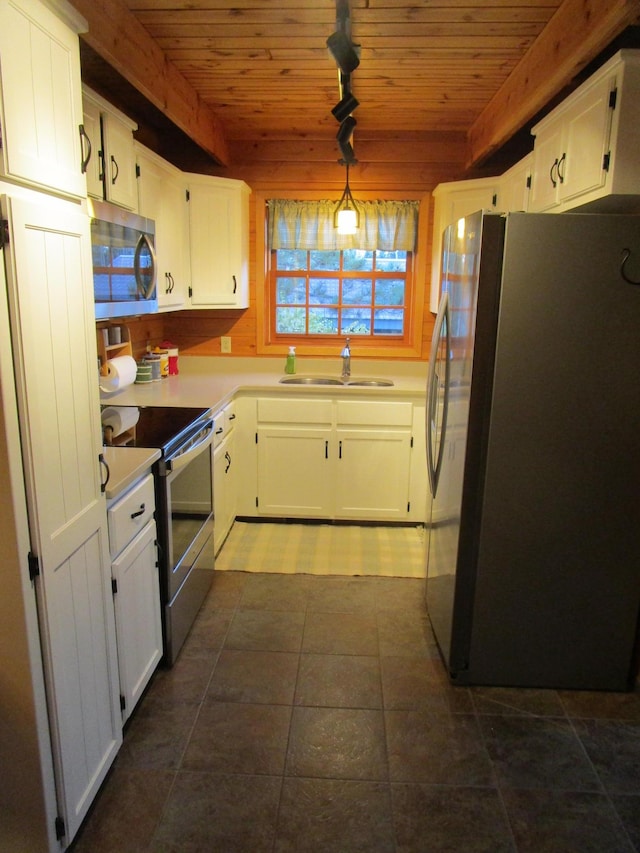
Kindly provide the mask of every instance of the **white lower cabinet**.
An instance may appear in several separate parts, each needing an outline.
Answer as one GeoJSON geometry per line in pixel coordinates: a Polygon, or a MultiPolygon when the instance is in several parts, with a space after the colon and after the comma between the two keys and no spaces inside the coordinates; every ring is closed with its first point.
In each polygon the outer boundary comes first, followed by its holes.
{"type": "Polygon", "coordinates": [[[148,474],[110,504],[108,510],[110,548],[112,557],[112,587],[114,598],[122,712],[123,723],[131,714],[162,657],[162,639],[156,531],[154,516],[155,504],[152,474],[148,474]]]}
{"type": "Polygon", "coordinates": [[[412,520],[410,496],[413,408],[410,402],[286,399],[266,398],[257,400],[257,514],[261,516],[324,518],[359,520],[404,521],[412,520]]]}

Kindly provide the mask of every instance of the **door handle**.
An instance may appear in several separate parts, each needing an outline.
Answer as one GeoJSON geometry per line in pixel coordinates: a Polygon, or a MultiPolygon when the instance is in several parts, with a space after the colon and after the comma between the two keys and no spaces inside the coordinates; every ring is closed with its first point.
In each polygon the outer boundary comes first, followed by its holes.
{"type": "Polygon", "coordinates": [[[101,493],[104,493],[106,491],[106,487],[109,481],[110,477],[110,469],[102,453],[100,453],[98,458],[101,466],[103,466],[106,472],[106,477],[104,481],[101,481],[101,493]]]}
{"type": "Polygon", "coordinates": [[[81,152],[84,153],[85,143],[86,141],[86,156],[81,157],[81,173],[85,175],[91,156],[92,148],[90,139],[86,132],[83,124],[79,124],[79,129],[81,152]]]}
{"type": "Polygon", "coordinates": [[[134,519],[144,514],[145,510],[145,505],[146,504],[142,503],[139,510],[131,514],[131,519],[134,519]]]}

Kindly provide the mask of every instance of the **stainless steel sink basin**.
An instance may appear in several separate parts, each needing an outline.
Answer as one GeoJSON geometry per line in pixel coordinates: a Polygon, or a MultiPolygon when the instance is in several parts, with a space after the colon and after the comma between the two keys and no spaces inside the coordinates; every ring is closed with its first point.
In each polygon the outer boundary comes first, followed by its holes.
{"type": "Polygon", "coordinates": [[[290,375],[280,378],[279,382],[283,384],[305,385],[338,386],[383,387],[389,387],[394,385],[393,381],[388,379],[366,378],[349,378],[331,377],[316,375],[290,375]]]}
{"type": "Polygon", "coordinates": [[[278,382],[285,384],[308,385],[343,385],[343,381],[339,378],[333,377],[294,375],[290,375],[281,378],[278,382]]]}

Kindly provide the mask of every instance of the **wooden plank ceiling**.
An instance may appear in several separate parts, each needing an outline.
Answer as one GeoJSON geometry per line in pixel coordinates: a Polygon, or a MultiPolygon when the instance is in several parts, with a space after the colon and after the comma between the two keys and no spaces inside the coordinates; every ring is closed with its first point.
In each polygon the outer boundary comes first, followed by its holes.
{"type": "MultiPolygon", "coordinates": [[[[445,131],[469,134],[470,162],[479,162],[502,144],[622,30],[637,21],[640,8],[637,0],[358,0],[349,3],[352,42],[360,46],[360,65],[352,74],[351,87],[360,104],[354,113],[357,124],[353,141],[357,156],[358,139],[381,139],[445,131]]],[[[339,99],[338,71],[326,47],[326,39],[336,28],[335,0],[72,0],[90,21],[89,45],[106,56],[99,27],[92,25],[91,10],[102,4],[113,19],[119,6],[137,19],[172,70],[177,71],[214,118],[221,136],[215,151],[221,163],[232,159],[233,142],[334,138],[338,125],[330,111],[339,99]]],[[[111,63],[119,50],[115,34],[109,47],[111,63]]],[[[167,95],[155,99],[167,108],[167,95]]]]}

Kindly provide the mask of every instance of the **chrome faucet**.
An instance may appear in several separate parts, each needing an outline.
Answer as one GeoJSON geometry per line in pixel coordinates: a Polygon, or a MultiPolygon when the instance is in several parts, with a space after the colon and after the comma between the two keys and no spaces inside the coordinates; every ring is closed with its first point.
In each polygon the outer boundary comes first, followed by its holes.
{"type": "Polygon", "coordinates": [[[344,347],[341,353],[342,363],[342,377],[345,378],[349,377],[351,372],[351,365],[350,342],[350,338],[347,337],[345,343],[344,347]]]}

